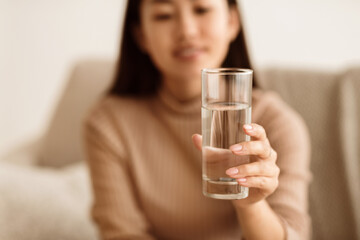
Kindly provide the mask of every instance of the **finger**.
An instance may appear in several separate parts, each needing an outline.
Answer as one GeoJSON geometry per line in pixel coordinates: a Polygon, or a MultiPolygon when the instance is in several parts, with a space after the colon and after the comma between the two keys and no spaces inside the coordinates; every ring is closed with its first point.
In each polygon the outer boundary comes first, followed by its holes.
{"type": "Polygon", "coordinates": [[[274,191],[278,186],[278,178],[264,177],[248,177],[244,178],[241,178],[237,179],[237,181],[240,185],[253,188],[257,188],[270,192],[274,191]]]}
{"type": "Polygon", "coordinates": [[[272,154],[272,149],[268,142],[269,141],[251,141],[247,142],[244,142],[237,144],[231,146],[230,149],[235,155],[255,155],[265,160],[266,159],[270,159],[274,160],[275,154],[272,154]]]}
{"type": "Polygon", "coordinates": [[[244,132],[248,135],[258,140],[267,140],[266,132],[264,128],[261,126],[257,124],[253,123],[249,124],[245,124],[243,127],[244,132]]]}
{"type": "Polygon", "coordinates": [[[198,134],[194,134],[193,136],[192,134],[192,140],[194,145],[197,149],[201,151],[202,149],[202,136],[198,134]]]}
{"type": "Polygon", "coordinates": [[[275,177],[279,176],[280,170],[278,166],[275,163],[267,161],[258,161],[251,163],[245,164],[235,167],[230,168],[226,170],[226,174],[233,178],[239,178],[256,176],[275,177]]]}

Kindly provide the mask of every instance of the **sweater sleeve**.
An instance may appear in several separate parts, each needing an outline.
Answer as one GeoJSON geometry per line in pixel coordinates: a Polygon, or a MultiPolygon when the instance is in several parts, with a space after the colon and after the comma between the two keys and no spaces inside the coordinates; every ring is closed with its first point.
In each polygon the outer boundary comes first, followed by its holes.
{"type": "Polygon", "coordinates": [[[279,185],[277,189],[272,195],[267,198],[269,204],[279,217],[285,227],[287,240],[303,240],[310,239],[311,228],[310,225],[310,218],[308,214],[308,189],[311,176],[309,169],[310,161],[310,140],[306,125],[298,114],[289,107],[274,93],[267,93],[262,103],[259,103],[260,112],[264,112],[257,122],[264,127],[271,145],[278,155],[277,164],[280,168],[279,185]]]}
{"type": "Polygon", "coordinates": [[[102,239],[106,240],[137,239],[154,239],[149,232],[149,224],[143,214],[139,203],[135,194],[126,152],[124,145],[119,136],[119,130],[112,126],[111,119],[101,112],[90,116],[85,123],[84,128],[84,137],[86,156],[91,178],[94,198],[91,214],[94,221],[97,225],[102,239]]]}

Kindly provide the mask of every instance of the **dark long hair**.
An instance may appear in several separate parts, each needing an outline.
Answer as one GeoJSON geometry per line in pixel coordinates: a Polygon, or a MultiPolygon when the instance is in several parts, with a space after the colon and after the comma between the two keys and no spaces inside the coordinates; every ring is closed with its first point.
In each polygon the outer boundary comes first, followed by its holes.
{"type": "MultiPolygon", "coordinates": [[[[144,95],[150,95],[155,94],[161,83],[160,73],[154,65],[149,56],[140,50],[133,36],[133,27],[140,23],[139,9],[140,1],[142,0],[128,0],[127,8],[126,10],[120,52],[115,72],[114,82],[109,91],[109,94],[122,95],[135,95],[139,96],[144,95]],[[141,65],[141,71],[139,68],[141,65]]],[[[238,35],[234,41],[230,45],[228,53],[221,67],[232,67],[251,68],[251,66],[246,44],[243,27],[241,27],[238,35]]],[[[236,7],[236,0],[227,0],[229,5],[236,7]]],[[[253,81],[255,86],[255,81],[253,81]]]]}

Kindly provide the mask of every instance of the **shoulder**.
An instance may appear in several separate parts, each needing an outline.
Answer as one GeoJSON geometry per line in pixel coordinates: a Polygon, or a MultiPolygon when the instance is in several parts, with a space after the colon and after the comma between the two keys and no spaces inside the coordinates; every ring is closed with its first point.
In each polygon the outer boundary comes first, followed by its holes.
{"type": "Polygon", "coordinates": [[[118,126],[121,122],[125,121],[134,117],[138,117],[144,109],[147,109],[148,102],[149,98],[126,97],[124,96],[107,95],[102,98],[97,102],[95,104],[86,115],[84,122],[86,126],[96,126],[113,125],[113,127],[118,126]]]}
{"type": "Polygon", "coordinates": [[[123,97],[108,95],[110,96],[105,96],[94,105],[87,114],[82,124],[82,134],[85,141],[92,144],[92,148],[96,144],[102,147],[115,153],[119,156],[126,156],[126,140],[129,135],[130,137],[129,131],[136,129],[139,125],[139,119],[143,117],[141,114],[147,109],[147,99],[143,98],[129,97],[123,97]]]}
{"type": "Polygon", "coordinates": [[[302,117],[289,105],[280,97],[280,95],[275,92],[271,91],[266,91],[258,89],[255,89],[253,93],[253,120],[257,122],[269,122],[278,121],[282,119],[285,120],[291,120],[296,121],[303,122],[302,117]]]}
{"type": "Polygon", "coordinates": [[[283,100],[280,95],[275,92],[271,91],[267,91],[256,89],[253,93],[253,110],[252,112],[253,122],[260,124],[264,127],[270,140],[276,141],[280,141],[284,144],[285,143],[290,144],[290,142],[296,143],[297,141],[299,145],[301,141],[304,144],[310,141],[307,127],[305,122],[300,114],[283,100]]]}

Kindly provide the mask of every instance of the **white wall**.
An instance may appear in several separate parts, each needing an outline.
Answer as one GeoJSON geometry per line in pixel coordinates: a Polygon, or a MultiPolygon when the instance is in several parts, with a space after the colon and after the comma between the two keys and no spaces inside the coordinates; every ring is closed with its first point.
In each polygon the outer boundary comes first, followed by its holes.
{"type": "MultiPolygon", "coordinates": [[[[121,18],[121,14],[124,8],[122,0],[10,0],[0,0],[0,156],[23,142],[41,135],[49,121],[54,107],[60,95],[71,67],[79,59],[93,57],[116,58],[121,18]]],[[[282,64],[299,67],[341,68],[351,63],[360,61],[360,0],[242,0],[243,15],[248,33],[249,43],[256,65],[261,67],[282,64]]]]}
{"type": "Polygon", "coordinates": [[[77,60],[89,57],[96,57],[115,58],[117,52],[120,21],[120,14],[123,10],[123,1],[115,0],[22,0],[0,0],[0,147],[0,155],[21,143],[41,135],[50,118],[54,106],[60,96],[70,69],[77,60]]]}
{"type": "Polygon", "coordinates": [[[249,42],[255,62],[258,66],[281,65],[292,67],[323,68],[333,68],[337,69],[345,67],[350,64],[360,63],[360,0],[274,0],[270,1],[266,0],[241,0],[242,4],[244,19],[248,34],[249,42]]]}

